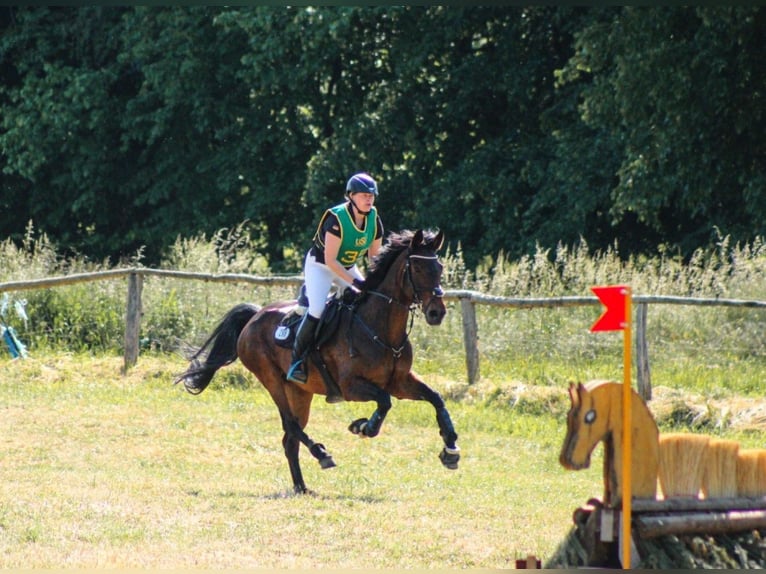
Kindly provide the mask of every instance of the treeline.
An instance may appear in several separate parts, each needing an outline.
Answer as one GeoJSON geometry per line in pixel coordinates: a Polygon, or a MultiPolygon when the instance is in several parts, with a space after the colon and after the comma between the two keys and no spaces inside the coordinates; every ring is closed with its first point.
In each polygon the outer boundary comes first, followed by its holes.
{"type": "Polygon", "coordinates": [[[592,250],[617,244],[624,255],[668,251],[686,255],[724,235],[746,242],[766,233],[766,19],[763,7],[442,7],[28,7],[0,7],[0,237],[22,241],[29,220],[65,250],[97,259],[137,258],[155,264],[178,238],[234,227],[243,222],[274,270],[294,270],[323,209],[341,200],[346,177],[358,170],[370,171],[380,182],[379,208],[388,229],[423,226],[443,229],[471,266],[498,253],[516,256],[585,239],[592,250]]]}

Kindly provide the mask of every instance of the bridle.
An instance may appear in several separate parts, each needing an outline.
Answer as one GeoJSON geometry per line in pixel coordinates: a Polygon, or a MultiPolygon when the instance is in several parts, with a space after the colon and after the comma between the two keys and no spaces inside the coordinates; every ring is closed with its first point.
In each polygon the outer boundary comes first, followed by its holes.
{"type": "Polygon", "coordinates": [[[423,301],[421,293],[429,291],[432,296],[441,298],[444,294],[444,290],[438,285],[432,289],[424,288],[418,288],[412,276],[411,268],[410,264],[412,259],[438,260],[438,255],[422,255],[414,254],[408,249],[404,272],[405,280],[409,284],[413,291],[413,299],[410,304],[406,304],[393,297],[384,294],[378,291],[372,290],[365,291],[365,293],[385,299],[389,303],[395,303],[403,307],[408,308],[410,312],[414,312],[423,301]]]}
{"type": "MultiPolygon", "coordinates": [[[[413,291],[413,299],[410,304],[406,304],[396,299],[378,291],[372,290],[366,291],[365,293],[385,299],[389,304],[394,303],[407,309],[409,314],[409,325],[407,329],[403,340],[400,346],[395,347],[386,343],[353,311],[353,317],[364,329],[374,342],[393,352],[394,359],[398,359],[401,355],[406,346],[414,321],[414,315],[418,308],[422,303],[421,293],[430,290],[427,288],[418,288],[413,278],[410,265],[411,259],[439,260],[437,255],[423,255],[413,254],[410,248],[408,249],[404,272],[406,279],[413,291]]],[[[442,297],[445,291],[438,285],[429,291],[433,297],[442,297]]],[[[350,329],[349,331],[349,347],[353,355],[353,347],[351,343],[350,329]]]]}
{"type": "MultiPolygon", "coordinates": [[[[413,254],[409,251],[405,265],[405,274],[408,278],[414,294],[413,304],[417,305],[422,303],[421,292],[428,290],[426,289],[418,289],[412,277],[410,263],[411,259],[439,260],[436,254],[430,256],[413,254]]],[[[433,297],[442,297],[444,294],[444,290],[438,285],[429,291],[433,297]]]]}

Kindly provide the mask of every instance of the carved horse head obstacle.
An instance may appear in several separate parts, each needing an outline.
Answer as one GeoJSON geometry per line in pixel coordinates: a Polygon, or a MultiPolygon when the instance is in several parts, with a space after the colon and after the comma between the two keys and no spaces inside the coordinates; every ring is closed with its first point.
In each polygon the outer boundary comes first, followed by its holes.
{"type": "MultiPolygon", "coordinates": [[[[655,420],[643,399],[631,389],[632,426],[631,481],[634,542],[667,535],[732,533],[766,528],[766,449],[740,449],[738,442],[692,433],[659,433],[655,420]]],[[[560,463],[566,470],[588,469],[592,453],[599,443],[604,444],[603,497],[590,499],[586,506],[574,511],[576,546],[585,550],[587,566],[614,566],[618,564],[616,539],[619,534],[615,514],[620,512],[622,504],[622,462],[627,453],[622,452],[623,420],[622,406],[623,392],[621,383],[600,380],[569,385],[570,408],[567,415],[567,428],[559,458],[560,463]]]]}

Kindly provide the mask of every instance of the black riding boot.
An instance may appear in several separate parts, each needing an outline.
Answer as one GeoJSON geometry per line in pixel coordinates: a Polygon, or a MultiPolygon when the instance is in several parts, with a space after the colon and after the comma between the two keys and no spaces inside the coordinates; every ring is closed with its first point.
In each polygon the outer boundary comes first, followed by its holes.
{"type": "Polygon", "coordinates": [[[307,380],[307,367],[305,358],[310,347],[314,341],[316,328],[319,320],[307,313],[302,320],[295,337],[292,355],[292,363],[287,373],[286,378],[290,381],[302,384],[305,384],[307,380]]]}

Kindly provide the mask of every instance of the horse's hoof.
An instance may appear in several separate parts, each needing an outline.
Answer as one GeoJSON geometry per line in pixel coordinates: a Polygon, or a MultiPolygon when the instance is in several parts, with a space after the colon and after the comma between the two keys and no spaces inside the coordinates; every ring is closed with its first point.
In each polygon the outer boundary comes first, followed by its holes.
{"type": "Polygon", "coordinates": [[[364,430],[369,420],[365,418],[355,419],[349,426],[348,429],[351,433],[361,437],[362,438],[366,438],[367,435],[364,434],[364,430]]]}
{"type": "Polygon", "coordinates": [[[327,456],[327,457],[320,459],[319,462],[322,469],[326,469],[331,468],[336,466],[331,456],[327,456]]]}
{"type": "Polygon", "coordinates": [[[454,470],[458,468],[458,463],[460,458],[459,449],[449,449],[449,450],[445,447],[439,454],[439,458],[442,463],[446,468],[454,470]]]}

